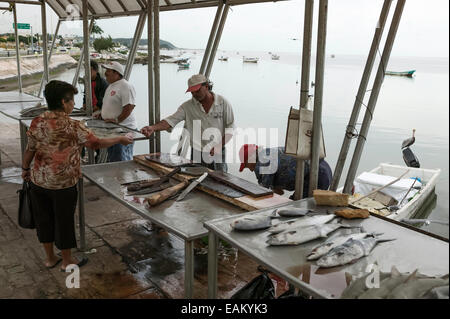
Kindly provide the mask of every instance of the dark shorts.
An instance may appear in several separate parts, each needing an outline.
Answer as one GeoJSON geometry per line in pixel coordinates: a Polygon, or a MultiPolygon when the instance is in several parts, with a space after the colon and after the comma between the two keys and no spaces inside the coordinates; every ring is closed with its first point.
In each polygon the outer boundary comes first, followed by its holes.
{"type": "Polygon", "coordinates": [[[46,189],[31,183],[31,200],[33,212],[35,220],[38,239],[42,243],[54,243],[59,250],[75,248],[76,243],[74,217],[77,201],[78,194],[76,185],[72,187],[58,190],[46,189]]]}
{"type": "Polygon", "coordinates": [[[115,144],[107,149],[108,155],[108,162],[113,162],[124,161],[133,160],[133,148],[134,144],[124,145],[119,144],[115,144]]]}

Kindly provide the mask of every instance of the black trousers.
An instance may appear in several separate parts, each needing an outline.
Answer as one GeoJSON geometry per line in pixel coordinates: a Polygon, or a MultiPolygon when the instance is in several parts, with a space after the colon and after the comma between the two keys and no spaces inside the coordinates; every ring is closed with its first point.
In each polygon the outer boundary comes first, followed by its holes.
{"type": "Polygon", "coordinates": [[[36,225],[37,234],[38,238],[41,243],[54,243],[59,250],[75,248],[76,243],[74,217],[77,201],[78,194],[76,185],[72,187],[58,190],[46,189],[31,183],[31,201],[33,213],[36,225]]]}

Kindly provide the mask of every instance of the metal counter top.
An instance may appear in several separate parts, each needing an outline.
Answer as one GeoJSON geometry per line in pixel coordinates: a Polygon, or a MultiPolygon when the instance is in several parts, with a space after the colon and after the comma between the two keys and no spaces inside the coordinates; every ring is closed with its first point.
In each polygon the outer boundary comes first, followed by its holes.
{"type": "MultiPolygon", "coordinates": [[[[215,249],[217,241],[217,237],[221,238],[243,251],[273,272],[286,280],[303,291],[317,298],[339,298],[342,292],[347,286],[346,273],[356,276],[370,271],[367,267],[376,263],[381,272],[390,272],[393,265],[401,272],[412,272],[418,268],[420,273],[432,276],[449,274],[449,245],[448,241],[441,240],[391,222],[372,216],[366,219],[344,220],[343,223],[355,226],[361,225],[366,232],[383,233],[382,238],[395,238],[395,241],[380,243],[375,247],[369,256],[361,258],[353,264],[325,269],[318,267],[314,261],[307,261],[306,257],[313,247],[326,239],[319,239],[295,246],[268,246],[266,242],[269,232],[265,230],[248,232],[232,230],[230,223],[239,216],[234,216],[221,219],[207,221],[204,226],[210,230],[209,249],[208,275],[209,297],[215,298],[217,289],[217,261],[215,249]]],[[[285,206],[305,207],[325,213],[329,210],[330,214],[339,208],[316,206],[313,197],[291,203],[285,206]]],[[[240,215],[247,215],[260,214],[273,209],[265,209],[240,215]]]]}
{"type": "Polygon", "coordinates": [[[126,161],[124,162],[119,162],[85,166],[82,167],[82,172],[85,177],[104,190],[118,201],[143,217],[148,219],[185,240],[192,240],[207,235],[208,231],[203,227],[203,223],[208,220],[226,217],[232,215],[234,216],[243,212],[243,210],[226,202],[199,191],[194,190],[182,201],[167,200],[159,205],[148,209],[142,204],[132,201],[132,196],[125,199],[126,187],[120,184],[135,181],[154,178],[160,176],[156,172],[149,168],[132,161],[126,161]]]}
{"type": "Polygon", "coordinates": [[[29,94],[17,92],[15,91],[9,91],[7,92],[0,92],[0,103],[5,103],[26,102],[38,102],[43,100],[44,99],[29,94]]]}

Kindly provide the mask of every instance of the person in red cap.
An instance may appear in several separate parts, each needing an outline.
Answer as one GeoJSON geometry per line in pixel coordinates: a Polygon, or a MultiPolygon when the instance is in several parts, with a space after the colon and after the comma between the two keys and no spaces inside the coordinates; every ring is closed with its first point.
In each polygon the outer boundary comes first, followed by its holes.
{"type": "Polygon", "coordinates": [[[185,134],[189,134],[190,142],[192,149],[191,155],[194,162],[199,163],[212,169],[217,170],[227,171],[227,165],[225,162],[225,144],[233,137],[234,121],[234,116],[231,104],[221,95],[212,92],[212,83],[202,74],[195,74],[189,78],[187,92],[191,92],[192,98],[184,102],[177,110],[174,114],[151,126],[142,127],[141,132],[148,137],[155,132],[165,130],[169,131],[180,122],[184,121],[185,134]],[[206,129],[217,129],[212,131],[216,132],[212,141],[210,136],[202,136],[206,129]],[[200,137],[194,136],[194,132],[200,123],[200,137]]]}
{"type": "MultiPolygon", "coordinates": [[[[267,148],[263,148],[253,144],[245,144],[240,148],[239,155],[241,163],[239,171],[241,172],[246,168],[250,169],[255,174],[259,184],[271,189],[276,193],[282,195],[285,190],[290,191],[295,191],[295,182],[297,161],[295,157],[285,154],[285,147],[267,148]]],[[[332,171],[329,165],[324,159],[320,159],[319,166],[318,189],[327,190],[331,182],[332,176],[332,171]]],[[[310,166],[309,161],[305,161],[304,178],[303,198],[308,197],[309,191],[309,178],[310,166]]],[[[289,198],[294,199],[294,194],[289,198]]]]}

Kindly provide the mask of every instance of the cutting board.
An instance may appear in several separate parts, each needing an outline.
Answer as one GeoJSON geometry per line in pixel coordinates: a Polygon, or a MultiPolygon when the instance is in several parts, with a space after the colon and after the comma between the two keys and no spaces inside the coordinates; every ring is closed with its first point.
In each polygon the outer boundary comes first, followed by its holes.
{"type": "Polygon", "coordinates": [[[228,173],[216,171],[212,171],[209,175],[211,177],[244,193],[250,195],[254,197],[260,197],[269,195],[273,194],[273,191],[261,186],[250,182],[228,173]]]}
{"type": "MultiPolygon", "coordinates": [[[[292,201],[289,198],[281,196],[275,193],[270,195],[258,197],[254,197],[250,195],[245,195],[237,198],[233,198],[221,193],[204,187],[200,184],[195,188],[217,198],[221,199],[241,208],[250,211],[271,207],[292,201]]],[[[160,173],[166,174],[172,170],[172,168],[145,159],[145,155],[134,155],[134,161],[152,169],[160,173]]],[[[172,177],[180,181],[195,179],[196,177],[179,173],[172,177]]]]}

